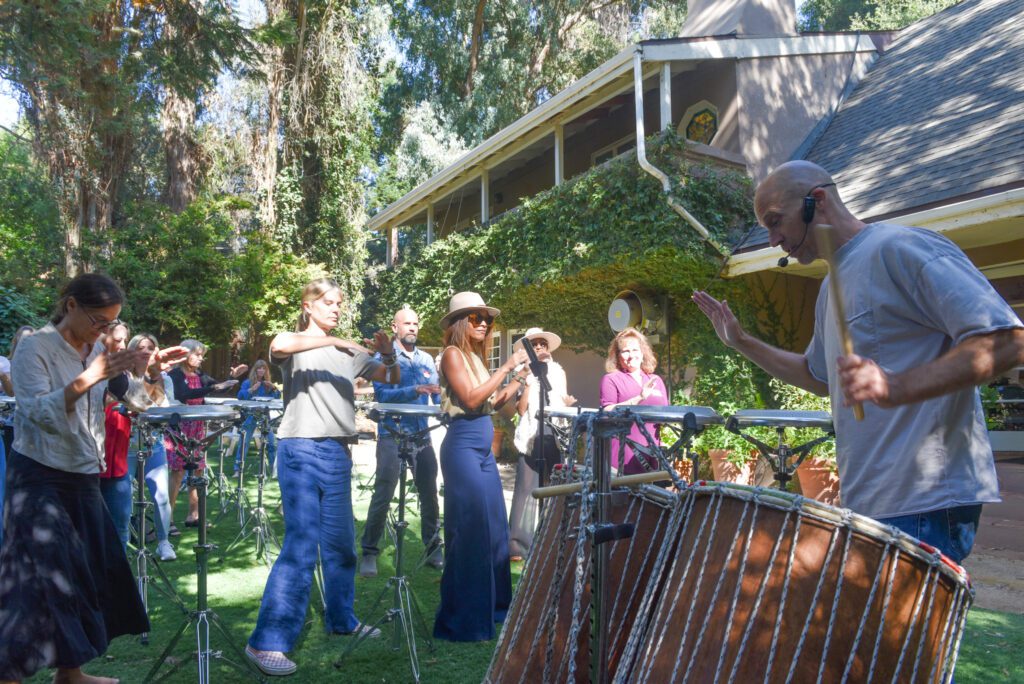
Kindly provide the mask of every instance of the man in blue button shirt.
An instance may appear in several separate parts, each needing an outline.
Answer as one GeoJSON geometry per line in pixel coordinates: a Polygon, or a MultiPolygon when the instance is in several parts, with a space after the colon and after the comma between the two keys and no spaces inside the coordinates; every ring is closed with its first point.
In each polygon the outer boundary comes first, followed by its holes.
{"type": "MultiPolygon", "coordinates": [[[[426,404],[439,404],[439,380],[434,360],[430,355],[417,348],[419,324],[418,314],[408,308],[404,308],[395,314],[392,325],[397,362],[401,370],[401,380],[396,386],[373,382],[376,401],[381,403],[426,404]]],[[[362,557],[359,568],[360,576],[373,577],[377,575],[376,561],[380,550],[379,545],[390,503],[393,497],[400,474],[398,443],[382,421],[378,428],[376,480],[362,539],[362,557]]],[[[423,443],[415,454],[413,476],[420,503],[421,539],[430,552],[427,563],[435,568],[443,567],[443,557],[439,542],[439,512],[436,483],[438,468],[437,459],[429,438],[425,436],[423,443]]],[[[427,428],[427,417],[405,416],[401,420],[404,431],[418,431],[427,428]]],[[[385,421],[395,427],[395,419],[389,418],[385,421]]]]}

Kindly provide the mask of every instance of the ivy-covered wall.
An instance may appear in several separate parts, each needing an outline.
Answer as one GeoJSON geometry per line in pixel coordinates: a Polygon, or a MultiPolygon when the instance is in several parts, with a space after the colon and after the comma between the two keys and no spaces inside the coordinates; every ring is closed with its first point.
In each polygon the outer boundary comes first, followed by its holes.
{"type": "MultiPolygon", "coordinates": [[[[675,381],[685,366],[728,369],[725,359],[746,364],[720,344],[709,323],[689,298],[694,289],[705,289],[724,299],[750,328],[762,330],[767,320],[763,311],[771,298],[761,278],[727,281],[717,277],[725,257],[706,242],[668,206],[659,183],[638,167],[635,157],[627,155],[524,201],[518,209],[490,223],[406,252],[398,267],[380,274],[378,282],[367,288],[365,327],[386,325],[394,311],[407,303],[421,315],[421,338],[426,345],[440,343],[439,323],[453,292],[473,289],[502,311],[499,323],[508,329],[538,326],[558,332],[566,345],[603,354],[613,334],[607,322],[607,309],[614,296],[624,288],[668,297],[670,302],[671,350],[665,337],[656,349],[664,373],[669,352],[675,381]]],[[[674,195],[706,226],[720,244],[733,247],[755,221],[752,210],[752,184],[746,176],[731,169],[687,163],[684,140],[670,132],[649,142],[651,160],[678,181],[674,195]]],[[[754,385],[767,393],[768,378],[753,368],[754,385]]],[[[751,397],[749,405],[771,405],[771,399],[751,397]]],[[[778,338],[777,331],[767,331],[769,337],[778,338]]]]}
{"type": "MultiPolygon", "coordinates": [[[[608,333],[605,317],[612,296],[625,286],[687,296],[694,287],[703,287],[717,272],[723,259],[668,207],[658,182],[638,168],[634,157],[620,158],[529,199],[517,209],[488,224],[447,237],[404,257],[397,267],[380,275],[371,291],[366,324],[385,324],[394,310],[406,302],[420,312],[424,337],[433,342],[441,336],[437,323],[446,310],[450,293],[473,289],[502,309],[501,323],[505,326],[548,325],[559,330],[568,344],[597,349],[607,345],[608,333]]],[[[650,158],[673,177],[687,180],[675,193],[722,244],[730,244],[753,223],[750,181],[737,172],[686,164],[683,141],[673,133],[651,142],[650,158]]]]}

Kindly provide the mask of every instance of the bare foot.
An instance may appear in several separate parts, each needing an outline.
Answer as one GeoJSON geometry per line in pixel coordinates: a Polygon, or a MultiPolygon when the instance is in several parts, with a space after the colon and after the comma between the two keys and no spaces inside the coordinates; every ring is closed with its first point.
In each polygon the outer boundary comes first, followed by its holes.
{"type": "Polygon", "coordinates": [[[59,669],[54,673],[53,684],[119,684],[120,679],[92,676],[82,672],[80,668],[72,669],[59,669]]]}

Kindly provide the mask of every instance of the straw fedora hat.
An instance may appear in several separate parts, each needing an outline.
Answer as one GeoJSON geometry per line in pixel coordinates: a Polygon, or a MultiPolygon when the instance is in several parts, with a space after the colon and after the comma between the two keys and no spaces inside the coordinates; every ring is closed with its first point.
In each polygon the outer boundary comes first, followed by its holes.
{"type": "Polygon", "coordinates": [[[560,346],[561,342],[561,338],[556,334],[544,331],[538,327],[528,328],[524,335],[524,339],[532,340],[536,338],[543,338],[547,343],[548,351],[552,352],[560,346]]]}
{"type": "Polygon", "coordinates": [[[475,310],[484,310],[493,317],[497,316],[501,313],[499,309],[486,305],[481,295],[475,292],[466,291],[454,294],[450,300],[448,313],[441,319],[440,324],[442,328],[447,328],[458,315],[475,310]]]}

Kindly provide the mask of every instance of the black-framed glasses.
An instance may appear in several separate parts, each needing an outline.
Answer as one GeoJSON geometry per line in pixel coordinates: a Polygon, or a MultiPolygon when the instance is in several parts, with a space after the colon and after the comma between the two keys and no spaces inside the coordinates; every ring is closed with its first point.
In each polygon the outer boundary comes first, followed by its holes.
{"type": "Polygon", "coordinates": [[[486,313],[472,312],[466,315],[466,319],[470,325],[475,326],[479,325],[481,322],[490,327],[494,321],[494,317],[486,313]]]}
{"type": "Polygon", "coordinates": [[[96,319],[89,313],[83,310],[83,311],[89,320],[93,329],[100,332],[106,332],[111,330],[122,324],[120,320],[116,318],[110,321],[96,319]]]}

